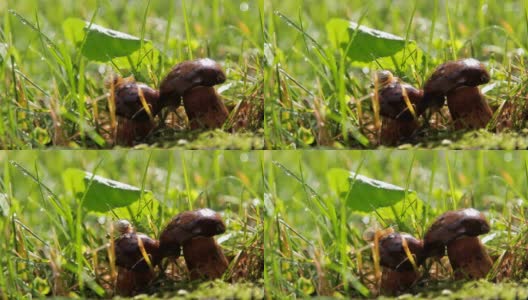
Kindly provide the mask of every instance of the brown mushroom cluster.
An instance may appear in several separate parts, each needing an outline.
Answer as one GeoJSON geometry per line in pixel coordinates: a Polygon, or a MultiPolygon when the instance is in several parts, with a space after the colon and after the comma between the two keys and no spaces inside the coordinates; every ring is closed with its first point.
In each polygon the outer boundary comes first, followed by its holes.
{"type": "Polygon", "coordinates": [[[131,77],[114,79],[110,84],[110,105],[118,118],[118,123],[116,135],[116,143],[123,145],[132,145],[135,140],[144,138],[155,128],[154,118],[167,106],[177,107],[181,106],[182,101],[191,129],[208,128],[220,128],[227,119],[229,113],[221,98],[217,93],[213,86],[225,82],[226,76],[220,65],[212,59],[204,58],[190,61],[185,61],[175,65],[167,75],[161,81],[159,91],[137,82],[131,77]]]}
{"type": "Polygon", "coordinates": [[[203,279],[213,279],[220,278],[228,267],[228,262],[221,248],[212,236],[224,233],[226,228],[221,216],[216,212],[207,208],[192,211],[182,212],[173,218],[160,234],[159,241],[140,233],[135,232],[131,224],[125,220],[118,221],[116,227],[120,235],[114,242],[115,255],[118,272],[115,288],[117,294],[123,296],[131,296],[144,291],[155,277],[155,269],[161,262],[163,258],[178,258],[182,253],[189,273],[190,280],[203,279]]]}
{"type": "Polygon", "coordinates": [[[380,264],[383,268],[380,289],[382,293],[392,295],[401,293],[413,286],[420,278],[419,267],[428,258],[439,258],[445,256],[446,250],[456,280],[467,278],[472,279],[484,278],[492,268],[493,262],[477,236],[490,232],[490,225],[482,213],[472,208],[458,210],[447,212],[438,217],[425,233],[423,241],[405,233],[391,232],[378,240],[380,264]]]}
{"type": "Polygon", "coordinates": [[[469,58],[447,62],[437,67],[424,84],[423,90],[417,89],[395,77],[388,71],[377,72],[376,81],[376,93],[382,119],[379,142],[385,145],[394,145],[413,136],[419,128],[419,117],[429,112],[425,118],[427,122],[432,113],[441,109],[447,100],[447,104],[455,129],[475,129],[484,128],[492,118],[493,112],[477,86],[490,82],[490,76],[484,65],[476,59],[469,58]]]}

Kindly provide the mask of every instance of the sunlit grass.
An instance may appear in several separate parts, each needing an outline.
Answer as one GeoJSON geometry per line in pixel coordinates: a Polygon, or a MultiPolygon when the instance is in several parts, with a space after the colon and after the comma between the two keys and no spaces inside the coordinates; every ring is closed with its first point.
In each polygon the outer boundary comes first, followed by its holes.
{"type": "MultiPolygon", "coordinates": [[[[266,4],[267,33],[266,40],[267,59],[274,62],[266,70],[266,141],[276,149],[323,147],[376,148],[374,113],[371,100],[373,72],[377,70],[389,69],[404,81],[420,88],[434,68],[445,61],[468,57],[474,57],[485,62],[491,73],[491,82],[483,88],[489,103],[497,113],[488,126],[493,133],[496,128],[521,133],[516,138],[506,134],[504,138],[523,144],[527,139],[526,133],[522,130],[525,126],[525,104],[528,93],[528,76],[526,65],[528,42],[528,21],[526,17],[528,9],[525,1],[400,1],[321,1],[299,0],[295,1],[272,1],[266,4]],[[394,64],[390,59],[361,65],[355,64],[346,58],[342,49],[335,49],[330,42],[325,25],[332,18],[341,18],[400,36],[408,42],[414,41],[424,55],[394,64]]],[[[447,120],[441,120],[438,127],[424,129],[412,142],[418,147],[430,148],[451,146],[445,142],[458,143],[458,148],[499,148],[507,145],[496,143],[484,143],[454,131],[447,120]]]]}
{"type": "MultiPolygon", "coordinates": [[[[79,2],[64,0],[51,4],[40,1],[9,1],[0,2],[0,96],[5,100],[0,111],[0,148],[17,149],[57,147],[107,148],[112,146],[109,132],[110,120],[104,83],[114,73],[123,76],[134,75],[137,80],[156,87],[172,66],[181,61],[201,57],[209,57],[220,62],[226,71],[228,80],[218,88],[228,108],[232,111],[233,123],[242,103],[253,107],[259,107],[263,101],[262,94],[262,63],[260,55],[263,44],[260,17],[263,11],[260,1],[254,0],[241,2],[220,0],[206,1],[89,1],[79,2]],[[128,66],[114,62],[102,62],[90,61],[81,54],[81,45],[74,45],[64,33],[63,22],[72,17],[77,18],[129,34],[151,42],[161,55],[154,59],[150,58],[139,67],[133,63],[128,66]]],[[[175,127],[173,122],[155,131],[147,142],[156,143],[157,147],[179,147],[179,140],[190,143],[196,135],[185,128],[175,127]]],[[[255,121],[244,127],[247,133],[233,134],[235,138],[244,139],[261,138],[263,126],[257,116],[255,121]]],[[[241,147],[226,140],[218,142],[215,148],[241,147]]],[[[198,148],[202,141],[198,141],[192,148],[198,148]]]]}
{"type": "MultiPolygon", "coordinates": [[[[496,265],[489,275],[489,281],[503,283],[512,282],[521,294],[525,295],[528,291],[520,288],[526,275],[526,253],[528,245],[526,238],[528,181],[526,164],[528,156],[520,152],[496,152],[395,151],[274,151],[266,161],[268,213],[265,219],[266,288],[269,293],[278,297],[339,296],[356,298],[377,296],[378,290],[375,279],[371,245],[363,238],[366,231],[379,230],[391,227],[398,231],[405,232],[421,238],[434,219],[447,210],[471,207],[484,211],[491,224],[491,233],[482,237],[496,265]],[[336,195],[331,188],[327,176],[331,168],[342,168],[413,190],[420,200],[414,203],[409,197],[397,206],[368,213],[361,213],[348,207],[342,196],[336,195]]],[[[426,298],[440,295],[447,288],[454,296],[466,294],[460,283],[452,281],[447,261],[441,261],[444,269],[428,275],[408,292],[426,298]]],[[[472,292],[474,296],[489,297],[491,290],[498,295],[502,285],[492,288],[484,284],[472,292]]],[[[505,284],[503,292],[515,294],[515,290],[505,284]]],[[[357,201],[374,201],[369,199],[358,199],[357,201]]],[[[426,264],[425,270],[430,270],[431,265],[426,264]]]]}
{"type": "Polygon", "coordinates": [[[186,290],[191,298],[195,295],[217,295],[223,289],[227,298],[239,294],[263,295],[257,264],[262,258],[263,229],[261,204],[263,191],[261,168],[262,154],[257,152],[191,151],[187,152],[151,151],[124,151],[66,151],[36,152],[32,151],[0,152],[1,169],[0,176],[0,250],[3,254],[0,259],[0,297],[5,298],[60,296],[91,298],[112,296],[115,272],[109,261],[109,237],[112,233],[111,223],[120,218],[128,219],[141,232],[155,238],[171,218],[181,211],[209,207],[222,213],[227,226],[227,234],[217,237],[229,260],[233,262],[225,277],[228,282],[247,282],[247,284],[217,282],[201,285],[187,281],[182,261],[178,270],[172,273],[179,280],[161,274],[154,282],[150,292],[162,298],[173,297],[180,290],[186,290]],[[80,200],[63,182],[64,171],[70,168],[78,168],[151,191],[130,207],[117,209],[106,213],[99,213],[87,210],[80,204],[80,200]]]}

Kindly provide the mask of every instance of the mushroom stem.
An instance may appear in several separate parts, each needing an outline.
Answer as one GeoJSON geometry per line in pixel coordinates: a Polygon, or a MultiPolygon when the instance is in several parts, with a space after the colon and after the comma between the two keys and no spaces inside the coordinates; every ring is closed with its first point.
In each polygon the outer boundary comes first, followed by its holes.
{"type": "Polygon", "coordinates": [[[152,270],[146,271],[135,271],[122,267],[118,267],[118,273],[115,288],[115,294],[122,296],[132,296],[137,294],[144,290],[152,280],[156,274],[152,270]]]}
{"type": "Polygon", "coordinates": [[[150,132],[154,129],[155,125],[151,120],[134,120],[123,117],[118,117],[118,121],[115,140],[115,144],[125,146],[132,146],[135,140],[140,140],[147,136],[150,132]]]}
{"type": "Polygon", "coordinates": [[[493,263],[485,248],[477,237],[462,237],[451,242],[447,245],[448,255],[456,279],[462,279],[467,277],[473,279],[477,279],[485,277],[492,267],[493,263]]]}
{"type": "Polygon", "coordinates": [[[447,102],[449,110],[454,122],[454,126],[456,130],[465,129],[475,129],[484,128],[492,118],[493,113],[485,98],[481,93],[478,87],[463,86],[447,94],[447,102]]]}
{"type": "Polygon", "coordinates": [[[183,102],[186,113],[188,117],[191,129],[206,128],[218,128],[222,126],[228,117],[229,113],[222,100],[213,87],[203,86],[198,86],[186,92],[183,97],[183,102]]]}
{"type": "Polygon", "coordinates": [[[191,280],[194,280],[202,278],[211,279],[215,279],[221,277],[228,267],[228,262],[220,247],[212,237],[196,237],[183,244],[183,253],[187,267],[189,271],[191,280]]]}
{"type": "Polygon", "coordinates": [[[419,127],[419,124],[417,120],[402,120],[394,119],[387,117],[382,117],[382,124],[379,141],[381,144],[389,146],[396,145],[403,140],[410,138],[416,131],[419,127]]]}
{"type": "Polygon", "coordinates": [[[417,281],[419,277],[419,273],[414,270],[402,271],[397,271],[387,267],[383,267],[382,272],[381,284],[380,289],[381,294],[386,295],[396,295],[408,289],[417,281]]]}

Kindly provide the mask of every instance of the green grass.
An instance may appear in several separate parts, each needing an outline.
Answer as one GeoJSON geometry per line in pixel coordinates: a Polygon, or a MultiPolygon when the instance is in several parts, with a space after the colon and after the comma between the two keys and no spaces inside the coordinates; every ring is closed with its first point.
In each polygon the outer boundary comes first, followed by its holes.
{"type": "MultiPolygon", "coordinates": [[[[358,0],[343,1],[331,0],[322,1],[304,0],[272,1],[265,4],[266,21],[265,52],[267,60],[273,62],[265,70],[266,125],[265,137],[267,145],[276,149],[289,149],[314,147],[351,148],[377,148],[377,142],[371,96],[372,90],[371,85],[374,72],[381,69],[389,69],[402,80],[420,88],[434,68],[445,61],[467,57],[474,57],[484,62],[491,73],[491,82],[483,87],[486,97],[497,117],[488,124],[488,128],[492,133],[502,126],[497,139],[512,139],[512,144],[519,140],[524,143],[528,135],[520,130],[525,128],[526,100],[528,93],[527,51],[528,47],[528,3],[522,0],[502,1],[392,1],[388,0],[367,2],[358,0]],[[343,49],[333,46],[326,30],[326,24],[332,18],[340,18],[357,22],[363,25],[404,37],[408,46],[414,41],[423,55],[408,53],[407,59],[397,57],[359,64],[348,59],[343,49]],[[510,137],[509,132],[519,133],[518,137],[510,137]],[[507,125],[501,124],[505,120],[510,121],[507,125]]],[[[425,148],[436,148],[444,138],[452,143],[475,144],[471,139],[466,141],[461,133],[455,131],[447,118],[439,121],[440,125],[427,128],[411,141],[414,147],[425,148]]],[[[476,147],[495,148],[501,145],[490,143],[476,147]]],[[[444,115],[449,115],[446,108],[444,115]]]]}
{"type": "MultiPolygon", "coordinates": [[[[510,298],[517,293],[521,299],[528,294],[526,287],[528,242],[527,238],[528,154],[522,152],[490,151],[328,151],[275,151],[267,155],[265,161],[267,212],[264,222],[266,259],[265,284],[267,293],[278,298],[287,298],[317,296],[364,298],[377,296],[371,245],[362,237],[365,232],[392,227],[397,231],[406,232],[421,238],[434,219],[447,210],[472,207],[484,212],[492,225],[490,233],[481,237],[490,254],[496,260],[496,266],[482,282],[457,282],[452,279],[447,258],[442,259],[440,271],[428,273],[432,265],[427,262],[422,270],[426,276],[408,293],[417,297],[430,298],[437,297],[452,298],[481,297],[485,298],[499,296],[510,298]],[[414,201],[410,193],[396,205],[368,213],[355,211],[345,202],[342,195],[336,195],[327,179],[328,171],[333,168],[342,168],[416,191],[419,201],[414,201]]],[[[355,199],[372,203],[377,199],[355,199]]]]}
{"type": "MultiPolygon", "coordinates": [[[[251,119],[237,132],[232,134],[233,138],[217,139],[217,143],[206,148],[235,148],[244,147],[232,140],[245,139],[250,144],[253,139],[262,139],[263,133],[262,60],[260,55],[263,46],[261,16],[263,12],[261,0],[252,0],[244,2],[220,0],[206,1],[97,1],[93,0],[78,2],[67,0],[56,1],[52,4],[38,0],[22,1],[9,0],[0,2],[0,97],[4,100],[0,112],[0,148],[7,149],[47,148],[54,147],[110,148],[108,102],[104,82],[114,73],[123,76],[134,75],[137,80],[156,87],[173,65],[181,61],[201,57],[210,57],[222,64],[227,74],[227,83],[217,87],[233,117],[223,126],[227,129],[242,116],[251,119]],[[82,44],[73,44],[64,34],[63,21],[73,17],[88,21],[150,41],[162,55],[153,58],[148,56],[138,64],[133,57],[131,61],[100,62],[89,60],[81,54],[82,44]],[[248,113],[239,111],[244,104],[253,109],[248,113]]],[[[154,147],[180,147],[181,141],[191,144],[199,133],[188,130],[186,122],[182,121],[176,126],[169,124],[160,125],[146,142],[155,143],[154,147]]],[[[203,141],[197,141],[191,148],[200,148],[203,141]]]]}
{"type": "Polygon", "coordinates": [[[216,237],[232,264],[223,281],[205,282],[189,282],[182,259],[178,260],[178,269],[171,275],[159,274],[149,291],[154,297],[167,298],[187,295],[189,299],[208,297],[228,298],[238,295],[253,295],[257,298],[263,298],[262,270],[263,266],[262,179],[262,153],[231,151],[115,151],[32,151],[0,152],[1,169],[0,174],[0,248],[0,299],[15,299],[54,296],[92,298],[108,297],[113,295],[114,266],[109,263],[108,245],[112,222],[119,218],[128,218],[140,232],[156,237],[171,218],[181,211],[209,207],[222,213],[227,226],[226,234],[216,237]],[[82,199],[63,184],[63,177],[67,168],[77,168],[152,191],[130,206],[103,213],[88,211],[81,203],[82,199]]]}

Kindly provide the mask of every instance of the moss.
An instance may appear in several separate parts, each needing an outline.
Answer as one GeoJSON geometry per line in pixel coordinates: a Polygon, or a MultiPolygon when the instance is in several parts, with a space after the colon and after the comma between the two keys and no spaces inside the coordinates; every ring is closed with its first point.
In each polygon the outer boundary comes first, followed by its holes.
{"type": "Polygon", "coordinates": [[[151,137],[146,144],[137,145],[133,148],[139,149],[152,148],[167,148],[190,149],[212,149],[245,150],[264,149],[264,141],[262,132],[252,133],[254,132],[248,132],[230,133],[217,129],[219,130],[205,131],[187,131],[189,132],[167,131],[159,134],[164,135],[161,139],[155,136],[151,137]],[[155,141],[163,140],[163,142],[157,142],[155,141]]]}
{"type": "MultiPolygon", "coordinates": [[[[398,299],[528,299],[528,281],[516,283],[511,282],[495,283],[483,280],[480,281],[460,282],[441,282],[435,283],[426,287],[421,287],[413,294],[408,294],[400,295],[398,299]]],[[[395,299],[393,298],[381,297],[380,299],[395,299]]]]}
{"type": "Polygon", "coordinates": [[[413,144],[405,144],[398,146],[398,149],[427,148],[428,149],[444,149],[467,150],[483,149],[494,150],[503,150],[526,149],[528,148],[528,132],[523,131],[518,133],[516,132],[510,132],[494,133],[482,129],[476,131],[452,133],[448,135],[444,132],[437,132],[431,135],[424,141],[413,144]]]}
{"type": "Polygon", "coordinates": [[[206,282],[202,283],[195,287],[190,286],[187,288],[183,287],[175,287],[170,292],[166,286],[165,290],[155,297],[151,295],[139,295],[133,298],[136,299],[264,299],[264,289],[261,284],[247,283],[237,283],[233,284],[218,280],[216,281],[206,282]],[[192,290],[188,288],[194,288],[192,290]]]}

